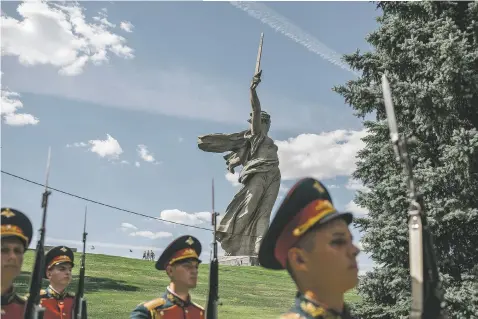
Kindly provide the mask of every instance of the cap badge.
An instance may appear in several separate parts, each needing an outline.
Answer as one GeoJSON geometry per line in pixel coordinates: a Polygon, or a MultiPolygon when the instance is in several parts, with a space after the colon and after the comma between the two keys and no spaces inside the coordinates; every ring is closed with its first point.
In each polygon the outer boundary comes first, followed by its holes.
{"type": "Polygon", "coordinates": [[[1,213],[1,215],[6,217],[9,218],[15,216],[15,214],[8,208],[4,209],[1,213]]]}

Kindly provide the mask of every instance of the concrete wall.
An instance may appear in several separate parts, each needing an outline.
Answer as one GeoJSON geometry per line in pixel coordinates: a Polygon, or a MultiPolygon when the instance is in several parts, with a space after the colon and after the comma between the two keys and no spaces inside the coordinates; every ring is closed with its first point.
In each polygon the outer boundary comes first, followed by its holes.
{"type": "Polygon", "coordinates": [[[222,256],[218,258],[219,260],[219,264],[223,265],[240,266],[258,266],[258,257],[254,256],[222,256]]]}

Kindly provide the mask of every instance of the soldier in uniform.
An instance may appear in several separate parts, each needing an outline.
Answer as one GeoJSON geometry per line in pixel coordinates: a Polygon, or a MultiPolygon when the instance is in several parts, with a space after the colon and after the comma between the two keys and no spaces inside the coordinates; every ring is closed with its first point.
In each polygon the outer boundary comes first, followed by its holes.
{"type": "Polygon", "coordinates": [[[193,302],[192,302],[189,291],[197,286],[198,268],[201,261],[199,257],[201,253],[202,247],[198,239],[192,236],[186,235],[178,238],[171,243],[164,251],[156,263],[155,267],[159,270],[165,270],[170,279],[170,283],[162,297],[146,302],[140,304],[134,309],[130,315],[130,319],[204,319],[204,308],[193,302]]]}
{"type": "Polygon", "coordinates": [[[70,248],[63,246],[57,246],[47,252],[45,258],[45,269],[44,278],[48,279],[50,283],[49,287],[40,291],[40,304],[45,308],[44,319],[72,319],[74,303],[74,295],[66,291],[72,279],[72,269],[74,266],[74,256],[73,252],[70,248]]]}
{"type": "Polygon", "coordinates": [[[13,282],[20,273],[23,263],[24,254],[30,244],[32,238],[33,228],[31,222],[27,216],[18,210],[11,208],[1,208],[1,319],[14,319],[23,318],[24,314],[24,308],[26,300],[17,294],[13,286],[13,282]]]}
{"type": "Polygon", "coordinates": [[[356,260],[359,250],[353,243],[353,239],[348,226],[352,222],[353,214],[346,212],[338,212],[333,206],[331,197],[323,184],[312,178],[306,178],[297,182],[284,199],[262,240],[259,255],[259,262],[263,267],[276,270],[287,269],[298,290],[293,307],[279,318],[284,319],[315,319],[320,318],[349,319],[353,318],[344,302],[344,293],[358,284],[358,269],[356,260]]]}

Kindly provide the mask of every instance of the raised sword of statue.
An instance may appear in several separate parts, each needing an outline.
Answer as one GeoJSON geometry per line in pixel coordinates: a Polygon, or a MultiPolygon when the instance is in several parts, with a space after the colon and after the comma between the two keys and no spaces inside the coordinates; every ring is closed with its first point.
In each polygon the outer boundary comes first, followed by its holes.
{"type": "Polygon", "coordinates": [[[412,295],[412,302],[411,306],[410,319],[426,319],[446,318],[442,308],[444,294],[441,286],[435,254],[432,237],[427,224],[427,219],[423,209],[424,208],[422,195],[417,193],[416,183],[413,175],[412,164],[408,154],[406,137],[399,135],[389,83],[385,74],[382,77],[382,88],[390,135],[397,161],[402,164],[407,178],[410,202],[408,225],[409,229],[409,259],[412,295]]]}

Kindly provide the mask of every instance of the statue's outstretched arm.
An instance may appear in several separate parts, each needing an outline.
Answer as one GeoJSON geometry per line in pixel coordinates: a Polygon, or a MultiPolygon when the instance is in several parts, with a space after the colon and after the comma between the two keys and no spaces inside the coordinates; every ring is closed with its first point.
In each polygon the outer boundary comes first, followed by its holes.
{"type": "Polygon", "coordinates": [[[252,117],[251,121],[252,125],[252,134],[254,135],[260,133],[261,129],[261,107],[259,99],[257,94],[256,89],[258,85],[261,81],[261,74],[262,70],[261,70],[254,76],[251,84],[250,91],[250,98],[252,109],[252,117]]]}

